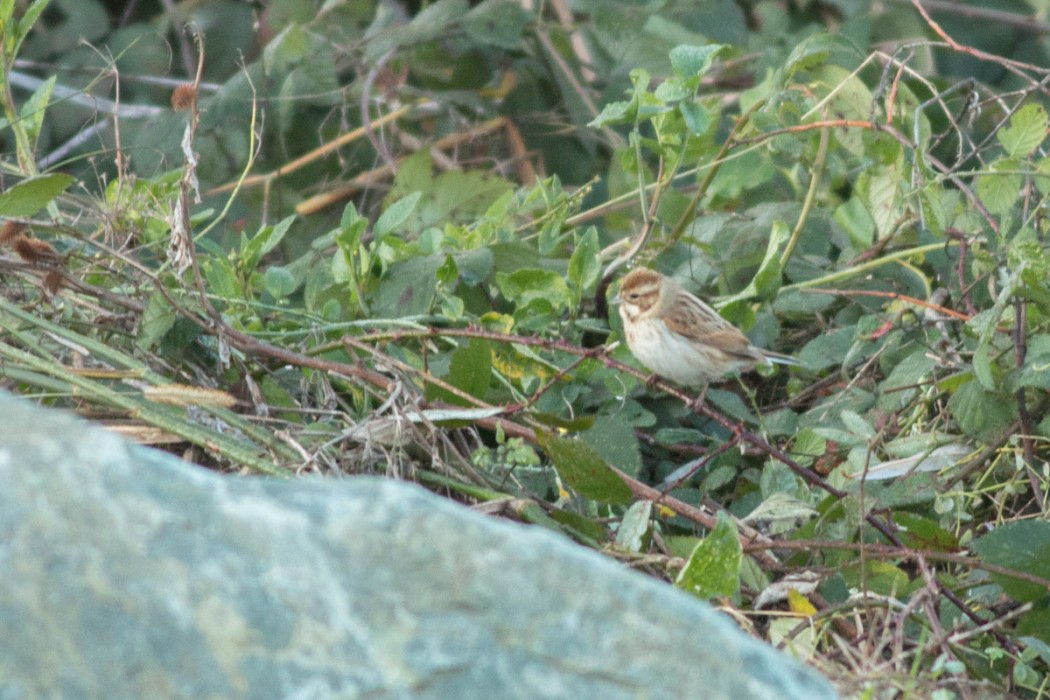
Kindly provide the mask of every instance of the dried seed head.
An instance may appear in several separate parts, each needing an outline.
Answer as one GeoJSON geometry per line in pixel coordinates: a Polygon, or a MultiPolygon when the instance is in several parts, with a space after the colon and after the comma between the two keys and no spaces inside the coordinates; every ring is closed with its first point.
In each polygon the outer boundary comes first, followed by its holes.
{"type": "Polygon", "coordinates": [[[23,235],[15,238],[11,243],[12,247],[17,255],[27,262],[35,264],[49,259],[53,259],[58,257],[57,251],[48,243],[39,239],[30,238],[23,235]]]}
{"type": "Polygon", "coordinates": [[[9,220],[4,222],[0,229],[0,246],[7,245],[11,243],[16,238],[23,235],[28,229],[28,225],[17,221],[9,220]]]}
{"type": "Polygon", "coordinates": [[[173,111],[182,111],[190,109],[194,107],[197,99],[197,90],[195,85],[188,83],[177,86],[172,94],[171,101],[173,111]]]}

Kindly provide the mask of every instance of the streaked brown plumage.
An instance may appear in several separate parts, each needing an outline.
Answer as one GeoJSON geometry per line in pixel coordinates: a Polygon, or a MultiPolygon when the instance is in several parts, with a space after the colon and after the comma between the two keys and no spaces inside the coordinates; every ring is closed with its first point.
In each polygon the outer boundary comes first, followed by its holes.
{"type": "Polygon", "coordinates": [[[674,280],[652,270],[640,268],[632,271],[624,278],[617,298],[627,343],[634,356],[650,370],[683,386],[704,385],[735,370],[750,368],[759,363],[799,364],[794,358],[764,350],[753,345],[742,332],[724,319],[711,307],[685,290],[674,280]]]}

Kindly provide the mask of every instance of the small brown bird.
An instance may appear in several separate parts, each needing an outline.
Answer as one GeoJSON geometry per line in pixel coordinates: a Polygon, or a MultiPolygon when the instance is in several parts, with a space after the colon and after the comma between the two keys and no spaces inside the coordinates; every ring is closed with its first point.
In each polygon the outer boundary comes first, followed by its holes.
{"type": "Polygon", "coordinates": [[[630,272],[623,280],[619,293],[613,301],[620,304],[620,313],[628,346],[637,359],[650,370],[682,386],[704,385],[735,370],[750,368],[759,363],[800,364],[794,358],[755,347],[743,333],[697,297],[683,289],[675,280],[649,269],[639,268],[630,272]]]}

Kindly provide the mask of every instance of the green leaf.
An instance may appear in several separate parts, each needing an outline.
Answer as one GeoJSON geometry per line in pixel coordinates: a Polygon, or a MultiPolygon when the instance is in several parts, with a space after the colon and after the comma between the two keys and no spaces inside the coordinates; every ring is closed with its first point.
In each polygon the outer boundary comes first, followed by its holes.
{"type": "Polygon", "coordinates": [[[571,293],[563,276],[553,271],[536,269],[522,269],[510,274],[496,273],[496,284],[502,294],[508,299],[523,307],[538,299],[548,301],[553,308],[559,308],[569,305],[571,298],[571,293]]]}
{"type": "Polygon", "coordinates": [[[1024,158],[1037,149],[1044,139],[1046,135],[1050,121],[1045,110],[1040,104],[1030,103],[1018,110],[1011,118],[1008,126],[997,132],[997,137],[1010,158],[1024,158]]]}
{"type": "Polygon", "coordinates": [[[780,288],[782,280],[782,272],[780,264],[780,249],[790,235],[787,225],[782,220],[774,220],[763,259],[758,270],[747,287],[722,302],[724,306],[737,302],[759,296],[763,298],[772,298],[780,288]]]}
{"type": "Polygon", "coordinates": [[[1007,159],[1002,159],[992,163],[989,167],[990,172],[980,175],[977,185],[977,194],[987,208],[991,213],[1001,215],[1006,213],[1015,205],[1024,184],[1024,176],[1018,171],[1024,166],[1018,161],[1007,159]]]}
{"type": "Polygon", "coordinates": [[[617,530],[615,541],[618,546],[628,551],[635,552],[640,552],[644,546],[645,538],[649,530],[653,502],[646,500],[642,500],[634,503],[630,506],[621,521],[617,530]]]}
{"type": "Polygon", "coordinates": [[[347,217],[345,212],[340,228],[334,231],[334,239],[345,259],[350,260],[356,255],[364,234],[367,230],[368,221],[362,217],[356,216],[356,210],[353,217],[347,217]]]}
{"type": "Polygon", "coordinates": [[[581,440],[558,437],[543,431],[537,431],[537,441],[548,454],[564,484],[584,497],[601,502],[616,505],[629,503],[632,498],[631,490],[623,480],[617,475],[591,446],[581,440]]]}
{"type": "Polygon", "coordinates": [[[43,121],[57,77],[53,75],[43,82],[29,99],[25,103],[19,112],[26,125],[25,129],[31,145],[35,146],[43,121]]]}
{"type": "Polygon", "coordinates": [[[173,326],[177,317],[176,311],[162,294],[155,292],[148,299],[138,329],[138,336],[136,340],[136,346],[141,350],[151,350],[158,344],[161,339],[173,326]]]}
{"type": "Polygon", "coordinates": [[[846,231],[855,247],[863,249],[871,245],[874,241],[875,224],[861,198],[855,193],[849,200],[838,207],[834,213],[835,222],[846,231]]]}
{"type": "MultiPolygon", "coordinates": [[[[491,344],[486,340],[474,338],[465,346],[457,349],[452,353],[448,373],[443,379],[447,382],[466,393],[482,400],[488,392],[491,379],[491,344]]],[[[428,383],[426,393],[428,400],[441,400],[455,405],[468,406],[473,404],[441,387],[428,383]]]]}
{"type": "Polygon", "coordinates": [[[376,316],[382,318],[400,318],[425,314],[429,312],[434,302],[437,286],[437,272],[446,260],[443,254],[435,255],[411,259],[391,265],[381,282],[375,296],[373,310],[376,316]]]}
{"type": "Polygon", "coordinates": [[[444,228],[449,223],[476,224],[492,205],[513,189],[505,179],[474,171],[450,171],[434,176],[432,159],[428,148],[414,154],[402,163],[385,201],[392,207],[402,198],[421,193],[421,198],[408,216],[398,225],[401,230],[412,233],[420,233],[430,227],[444,228]]]}
{"type": "Polygon", "coordinates": [[[598,128],[613,124],[630,123],[634,121],[637,104],[635,101],[619,101],[606,104],[598,115],[587,124],[587,126],[598,128]]]}
{"type": "Polygon", "coordinates": [[[454,258],[452,255],[446,254],[445,262],[440,267],[435,274],[437,281],[446,286],[453,285],[457,280],[459,273],[458,267],[454,258]]]}
{"type": "Polygon", "coordinates": [[[802,70],[810,70],[824,64],[831,55],[832,50],[839,48],[840,42],[836,40],[834,36],[824,32],[819,32],[807,38],[797,45],[788,58],[782,70],[787,78],[802,70]]]}
{"type": "Polygon", "coordinates": [[[288,268],[281,266],[271,266],[266,271],[264,275],[264,284],[268,293],[276,299],[281,299],[288,296],[294,292],[298,286],[295,277],[288,268]]]}
{"type": "Polygon", "coordinates": [[[727,50],[728,46],[720,44],[712,44],[704,46],[697,46],[683,45],[673,48],[669,54],[672,68],[677,76],[684,78],[701,77],[709,71],[714,59],[727,50]]]}
{"type": "Polygon", "coordinates": [[[377,220],[373,228],[374,235],[378,239],[391,232],[405,222],[412,212],[422,195],[422,192],[413,192],[390,205],[377,220]]]}
{"type": "Polygon", "coordinates": [[[693,135],[705,135],[715,122],[711,112],[703,105],[698,102],[685,101],[678,103],[678,109],[682,116],[686,126],[693,135]]]}
{"type": "Polygon", "coordinates": [[[996,389],[997,385],[990,355],[990,339],[982,337],[972,359],[974,374],[983,389],[990,392],[996,389]]]}
{"type": "Polygon", "coordinates": [[[697,544],[685,565],[675,580],[675,586],[705,600],[720,596],[731,596],[738,592],[743,555],[737,531],[732,521],[725,513],[719,512],[717,524],[710,534],[697,544]]]}
{"type": "Polygon", "coordinates": [[[245,293],[240,280],[229,259],[223,257],[211,256],[202,262],[209,292],[223,299],[239,299],[244,297],[245,293]]]}
{"type": "MultiPolygon", "coordinates": [[[[1004,524],[974,542],[973,549],[982,561],[1045,579],[1050,579],[1050,523],[1034,520],[1027,520],[1004,524]]],[[[1006,593],[1018,602],[1032,602],[1047,596],[1047,589],[1036,583],[1021,580],[998,573],[991,573],[992,578],[1001,585],[1006,593]]]]}
{"type": "MultiPolygon", "coordinates": [[[[50,2],[50,0],[35,0],[24,12],[17,23],[17,31],[13,37],[8,37],[8,54],[12,60],[18,54],[21,44],[29,33],[31,29],[50,2]]],[[[12,14],[6,13],[3,19],[6,26],[12,14]]]]}
{"type": "Polygon", "coordinates": [[[471,9],[467,0],[438,0],[429,4],[413,18],[411,22],[388,28],[384,31],[372,35],[366,45],[366,56],[372,62],[376,61],[393,49],[404,46],[420,45],[445,33],[452,24],[471,9]]]}
{"type": "Polygon", "coordinates": [[[856,329],[852,327],[845,327],[821,334],[806,344],[798,354],[798,358],[804,366],[814,371],[820,370],[841,365],[852,347],[856,334],[856,329]]]}
{"type": "Polygon", "coordinates": [[[857,189],[871,217],[875,222],[878,238],[884,238],[894,231],[902,214],[899,186],[903,178],[900,160],[891,164],[874,166],[863,171],[857,181],[857,189]]]}
{"type": "Polygon", "coordinates": [[[935,520],[904,511],[892,511],[892,518],[899,528],[899,534],[905,546],[918,550],[929,551],[954,552],[958,550],[959,542],[956,536],[939,526],[935,520]]]}
{"type": "Polygon", "coordinates": [[[53,173],[23,180],[0,195],[0,216],[7,217],[31,217],[43,209],[68,188],[74,181],[74,177],[61,173],[53,173]]]}
{"type": "Polygon", "coordinates": [[[637,476],[642,466],[641,452],[637,436],[629,422],[620,415],[601,415],[596,418],[593,426],[580,434],[581,438],[593,447],[602,458],[622,471],[632,476],[637,476]]]}
{"type": "Polygon", "coordinates": [[[518,0],[485,0],[470,11],[461,21],[461,26],[472,39],[482,44],[490,44],[508,49],[520,49],[522,32],[531,18],[518,0]]]}
{"type": "Polygon", "coordinates": [[[283,239],[296,217],[292,215],[287,217],[275,225],[263,227],[250,239],[242,246],[241,263],[244,269],[252,270],[266,254],[272,251],[283,239]]]}
{"type": "Polygon", "coordinates": [[[597,229],[591,225],[580,238],[570,259],[568,269],[568,279],[578,298],[597,281],[601,271],[600,249],[597,229]]]}
{"type": "Polygon", "coordinates": [[[1016,402],[1012,397],[998,392],[990,392],[982,388],[979,382],[971,381],[958,388],[949,399],[949,409],[962,430],[967,434],[989,444],[995,442],[1010,426],[1016,418],[1016,402]]]}

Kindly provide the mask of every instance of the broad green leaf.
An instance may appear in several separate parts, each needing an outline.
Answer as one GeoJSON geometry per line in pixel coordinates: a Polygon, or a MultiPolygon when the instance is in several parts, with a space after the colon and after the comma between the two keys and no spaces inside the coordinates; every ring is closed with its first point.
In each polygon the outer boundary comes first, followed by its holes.
{"type": "Polygon", "coordinates": [[[632,552],[640,552],[644,544],[644,539],[649,530],[652,508],[652,501],[642,500],[632,504],[624,515],[617,530],[615,541],[618,546],[632,552]]]}
{"type": "Polygon", "coordinates": [[[568,280],[579,297],[596,282],[601,271],[600,249],[597,229],[592,226],[581,236],[570,259],[568,269],[568,280]]]}
{"type": "Polygon", "coordinates": [[[697,136],[706,134],[715,122],[711,112],[702,104],[698,102],[688,101],[684,101],[678,104],[678,109],[682,116],[686,126],[693,135],[697,136]]]}
{"type": "Polygon", "coordinates": [[[944,202],[944,191],[939,185],[930,183],[919,192],[919,201],[924,220],[928,229],[937,237],[944,237],[947,218],[947,214],[944,202]]]}
{"type": "Polygon", "coordinates": [[[334,239],[340,250],[347,260],[351,259],[359,252],[358,249],[363,236],[367,230],[368,221],[361,217],[354,217],[348,222],[345,214],[342,223],[339,229],[335,231],[334,239]]]}
{"type": "MultiPolygon", "coordinates": [[[[449,223],[476,224],[492,205],[512,190],[511,185],[504,179],[475,171],[450,171],[434,176],[432,160],[429,150],[423,149],[403,161],[386,199],[388,209],[402,199],[417,194],[421,195],[417,203],[398,227],[406,232],[420,233],[431,227],[445,228],[449,223]]],[[[481,244],[490,242],[486,239],[476,243],[481,244]]]]}
{"type": "Polygon", "coordinates": [[[548,454],[564,484],[586,498],[615,505],[629,503],[632,497],[632,492],[625,482],[612,470],[592,447],[581,440],[554,436],[543,431],[537,431],[537,441],[548,454]]]}
{"type": "Polygon", "coordinates": [[[904,177],[899,160],[891,164],[874,166],[862,172],[857,182],[857,189],[870,215],[874,221],[879,240],[893,233],[902,215],[902,204],[899,187],[904,177]]]}
{"type": "Polygon", "coordinates": [[[874,560],[867,560],[861,563],[855,563],[839,569],[850,586],[858,588],[862,586],[876,594],[901,598],[909,592],[910,577],[900,568],[891,563],[874,560]]]}
{"type": "Polygon", "coordinates": [[[971,381],[956,390],[949,399],[949,408],[953,417],[965,433],[989,444],[999,439],[1016,419],[1017,408],[1015,398],[1002,393],[987,391],[981,387],[979,382],[971,381]]]}
{"type": "Polygon", "coordinates": [[[586,125],[588,126],[598,128],[613,124],[630,123],[634,121],[637,103],[633,101],[620,101],[607,103],[599,114],[586,125]]]}
{"type": "Polygon", "coordinates": [[[53,173],[26,179],[22,181],[0,194],[0,216],[7,217],[30,217],[42,210],[70,186],[74,181],[74,177],[61,173],[53,173]]]}
{"type": "MultiPolygon", "coordinates": [[[[1050,523],[1036,520],[1027,520],[1003,524],[974,542],[973,549],[982,561],[1042,578],[1050,580],[1050,523]]],[[[992,578],[1001,585],[1006,593],[1019,602],[1031,602],[1047,597],[1047,589],[1036,583],[1021,580],[997,573],[991,573],[992,578]]]]}
{"type": "Polygon", "coordinates": [[[716,57],[728,50],[728,46],[720,44],[711,44],[704,46],[697,46],[683,45],[673,48],[669,54],[672,68],[677,76],[684,78],[701,77],[707,73],[716,57]]]}
{"type": "Polygon", "coordinates": [[[266,254],[272,251],[283,239],[296,217],[292,215],[287,217],[275,225],[263,227],[250,239],[242,247],[241,259],[240,263],[245,269],[252,270],[266,254]]]}
{"type": "Polygon", "coordinates": [[[1008,264],[1013,269],[1023,267],[1034,274],[1036,280],[1045,280],[1050,274],[1050,262],[1045,248],[1036,231],[1029,226],[1025,226],[1018,231],[1009,242],[1008,253],[1008,264]]]}
{"type": "Polygon", "coordinates": [[[524,306],[538,299],[546,300],[555,309],[569,305],[571,298],[570,290],[563,276],[553,271],[536,269],[522,269],[510,274],[496,273],[496,284],[502,294],[507,298],[520,306],[524,306]]]}
{"type": "Polygon", "coordinates": [[[657,87],[653,94],[662,102],[666,104],[672,104],[686,99],[690,97],[695,93],[685,81],[675,78],[671,78],[666,80],[657,87]]]}
{"type": "Polygon", "coordinates": [[[995,391],[997,387],[997,383],[990,356],[990,339],[982,337],[972,359],[974,374],[983,389],[990,392],[995,391]]]}
{"type": "Polygon", "coordinates": [[[391,204],[377,220],[373,228],[374,235],[378,239],[394,230],[406,221],[422,195],[422,192],[414,192],[391,204]]]}
{"type": "Polygon", "coordinates": [[[859,249],[865,249],[874,242],[875,223],[861,198],[855,194],[849,200],[838,207],[834,213],[835,222],[846,231],[854,245],[859,249]]]}
{"type": "Polygon", "coordinates": [[[729,517],[720,511],[716,525],[709,535],[698,543],[675,581],[675,586],[705,600],[720,596],[731,596],[738,592],[743,555],[738,535],[735,526],[729,517]]]}
{"type": "MultiPolygon", "coordinates": [[[[808,625],[799,630],[800,620],[794,616],[773,618],[769,623],[768,634],[768,642],[792,658],[804,663],[809,662],[816,654],[821,645],[821,633],[818,627],[814,625],[808,625]]],[[[789,603],[792,611],[797,614],[801,611],[794,608],[812,609],[815,615],[816,608],[800,593],[791,588],[788,594],[789,603]]]]}
{"type": "Polygon", "coordinates": [[[580,438],[592,446],[604,460],[631,476],[637,476],[642,466],[641,452],[638,439],[631,425],[621,416],[600,415],[596,418],[593,426],[580,434],[580,438]]]}
{"type": "Polygon", "coordinates": [[[410,259],[406,261],[392,264],[382,280],[376,292],[372,308],[376,316],[382,318],[399,318],[424,314],[429,312],[434,302],[437,286],[436,274],[445,261],[443,253],[430,256],[410,259]]]}
{"type": "Polygon", "coordinates": [[[760,529],[766,534],[776,536],[797,530],[804,523],[817,515],[817,511],[809,505],[791,494],[783,491],[778,491],[772,493],[747,515],[744,522],[760,529]]]}
{"type": "Polygon", "coordinates": [[[792,453],[805,464],[810,464],[816,459],[826,453],[827,449],[827,439],[820,435],[817,429],[807,428],[802,430],[798,433],[792,446],[792,453]]]}
{"type": "Polygon", "coordinates": [[[1027,646],[1026,653],[1039,658],[1050,667],[1050,645],[1041,639],[1034,637],[1021,637],[1019,640],[1027,646]]]}
{"type": "Polygon", "coordinates": [[[438,282],[446,286],[453,285],[458,278],[459,272],[454,256],[446,254],[445,261],[437,271],[435,276],[438,282]]]}
{"type": "Polygon", "coordinates": [[[298,284],[293,274],[288,268],[281,266],[271,266],[266,271],[264,275],[264,284],[268,293],[276,299],[281,299],[288,296],[294,292],[298,286],[298,284]]]}
{"type": "MultiPolygon", "coordinates": [[[[491,344],[485,340],[474,338],[468,344],[453,351],[448,372],[442,379],[458,389],[476,398],[483,399],[488,391],[491,379],[492,355],[491,344]]],[[[472,404],[466,400],[433,384],[428,384],[426,393],[429,400],[441,400],[456,405],[468,406],[472,404]]]]}
{"type": "MultiPolygon", "coordinates": [[[[821,334],[806,344],[798,354],[798,359],[808,368],[815,371],[841,365],[852,347],[856,334],[856,329],[851,327],[845,327],[821,334]]],[[[812,297],[818,295],[808,295],[812,297]]]]}
{"type": "Polygon", "coordinates": [[[892,511],[892,517],[898,528],[898,534],[906,546],[917,550],[951,552],[957,551],[959,546],[958,538],[954,535],[941,527],[932,519],[901,510],[892,511]]]}
{"type": "Polygon", "coordinates": [[[471,38],[482,44],[490,44],[508,49],[520,49],[522,32],[532,17],[522,8],[522,4],[516,0],[485,0],[470,10],[461,22],[461,26],[471,38]]]}
{"type": "Polygon", "coordinates": [[[723,302],[723,306],[758,296],[762,298],[770,298],[775,295],[781,286],[782,274],[780,263],[780,250],[790,234],[787,224],[780,220],[775,220],[770,233],[764,257],[757,271],[748,286],[736,294],[728,298],[723,302]]]}
{"type": "Polygon", "coordinates": [[[991,213],[1001,215],[1009,211],[1016,203],[1020,195],[1024,182],[1024,177],[1019,171],[1023,166],[1021,162],[1009,159],[1002,159],[992,163],[987,172],[979,176],[976,191],[978,196],[991,213]]]}
{"type": "MultiPolygon", "coordinates": [[[[39,17],[49,4],[51,0],[35,0],[23,13],[21,17],[17,22],[17,31],[5,37],[8,41],[7,52],[12,60],[19,52],[21,44],[27,36],[39,17]]],[[[3,24],[8,25],[12,13],[8,12],[3,18],[3,24]]]]}
{"type": "Polygon", "coordinates": [[[350,227],[360,220],[362,219],[356,208],[355,204],[351,201],[345,207],[340,219],[340,227],[346,229],[350,227]]]}
{"type": "MultiPolygon", "coordinates": [[[[849,69],[829,63],[811,71],[810,89],[821,95],[828,94],[827,113],[834,113],[840,119],[868,119],[871,115],[872,103],[877,100],[867,83],[849,69]]],[[[885,165],[904,158],[900,144],[889,138],[882,139],[877,135],[871,136],[862,130],[850,129],[841,130],[836,129],[829,132],[833,143],[845,149],[855,157],[866,163],[874,162],[885,165]]],[[[902,179],[907,182],[906,174],[902,179]]]]}
{"type": "Polygon", "coordinates": [[[872,438],[876,436],[876,431],[870,423],[856,412],[849,410],[844,410],[838,415],[847,429],[852,433],[863,438],[872,438]]]}
{"type": "Polygon", "coordinates": [[[810,70],[824,64],[830,56],[833,50],[839,48],[839,42],[831,35],[825,32],[818,32],[799,43],[786,60],[782,69],[784,76],[788,79],[799,71],[810,70]]]}
{"type": "Polygon", "coordinates": [[[1028,351],[1025,358],[1025,364],[1021,372],[1014,377],[1009,387],[1012,392],[1023,386],[1050,390],[1050,335],[1043,333],[1030,336],[1028,343],[1028,351]]]}
{"type": "Polygon", "coordinates": [[[53,75],[43,82],[29,99],[25,103],[20,112],[30,144],[35,147],[37,138],[43,123],[45,113],[48,106],[53,89],[58,77],[53,75]]]}
{"type": "Polygon", "coordinates": [[[888,411],[902,410],[906,406],[910,404],[918,393],[919,389],[927,383],[936,366],[933,360],[928,357],[926,349],[922,348],[904,358],[891,370],[889,374],[879,385],[879,396],[878,405],[881,410],[888,411]]]}
{"type": "Polygon", "coordinates": [[[799,476],[794,473],[788,466],[778,461],[769,461],[762,470],[759,480],[760,492],[763,498],[769,499],[775,494],[787,494],[797,498],[804,496],[805,488],[799,476]]]}
{"type": "Polygon", "coordinates": [[[1037,176],[1033,177],[1033,181],[1041,195],[1046,196],[1050,191],[1050,155],[1035,161],[1037,176]]]}
{"type": "Polygon", "coordinates": [[[149,296],[138,327],[138,335],[136,339],[136,346],[141,350],[150,350],[156,347],[160,340],[172,327],[177,317],[177,313],[164,296],[157,291],[149,296]]]}
{"type": "Polygon", "coordinates": [[[209,292],[221,298],[228,299],[239,299],[245,297],[245,291],[230,261],[226,257],[212,256],[202,263],[209,292]]]}
{"type": "Polygon", "coordinates": [[[467,0],[438,0],[428,4],[407,24],[401,24],[395,27],[389,27],[384,31],[374,34],[365,45],[366,57],[373,62],[378,60],[393,49],[404,46],[417,46],[425,42],[443,35],[459,19],[469,11],[470,7],[467,0]]]}
{"type": "Polygon", "coordinates": [[[1043,142],[1050,124],[1046,111],[1040,104],[1030,103],[1018,110],[1011,118],[1008,126],[997,132],[997,137],[1010,158],[1025,158],[1037,148],[1043,142]]]}

